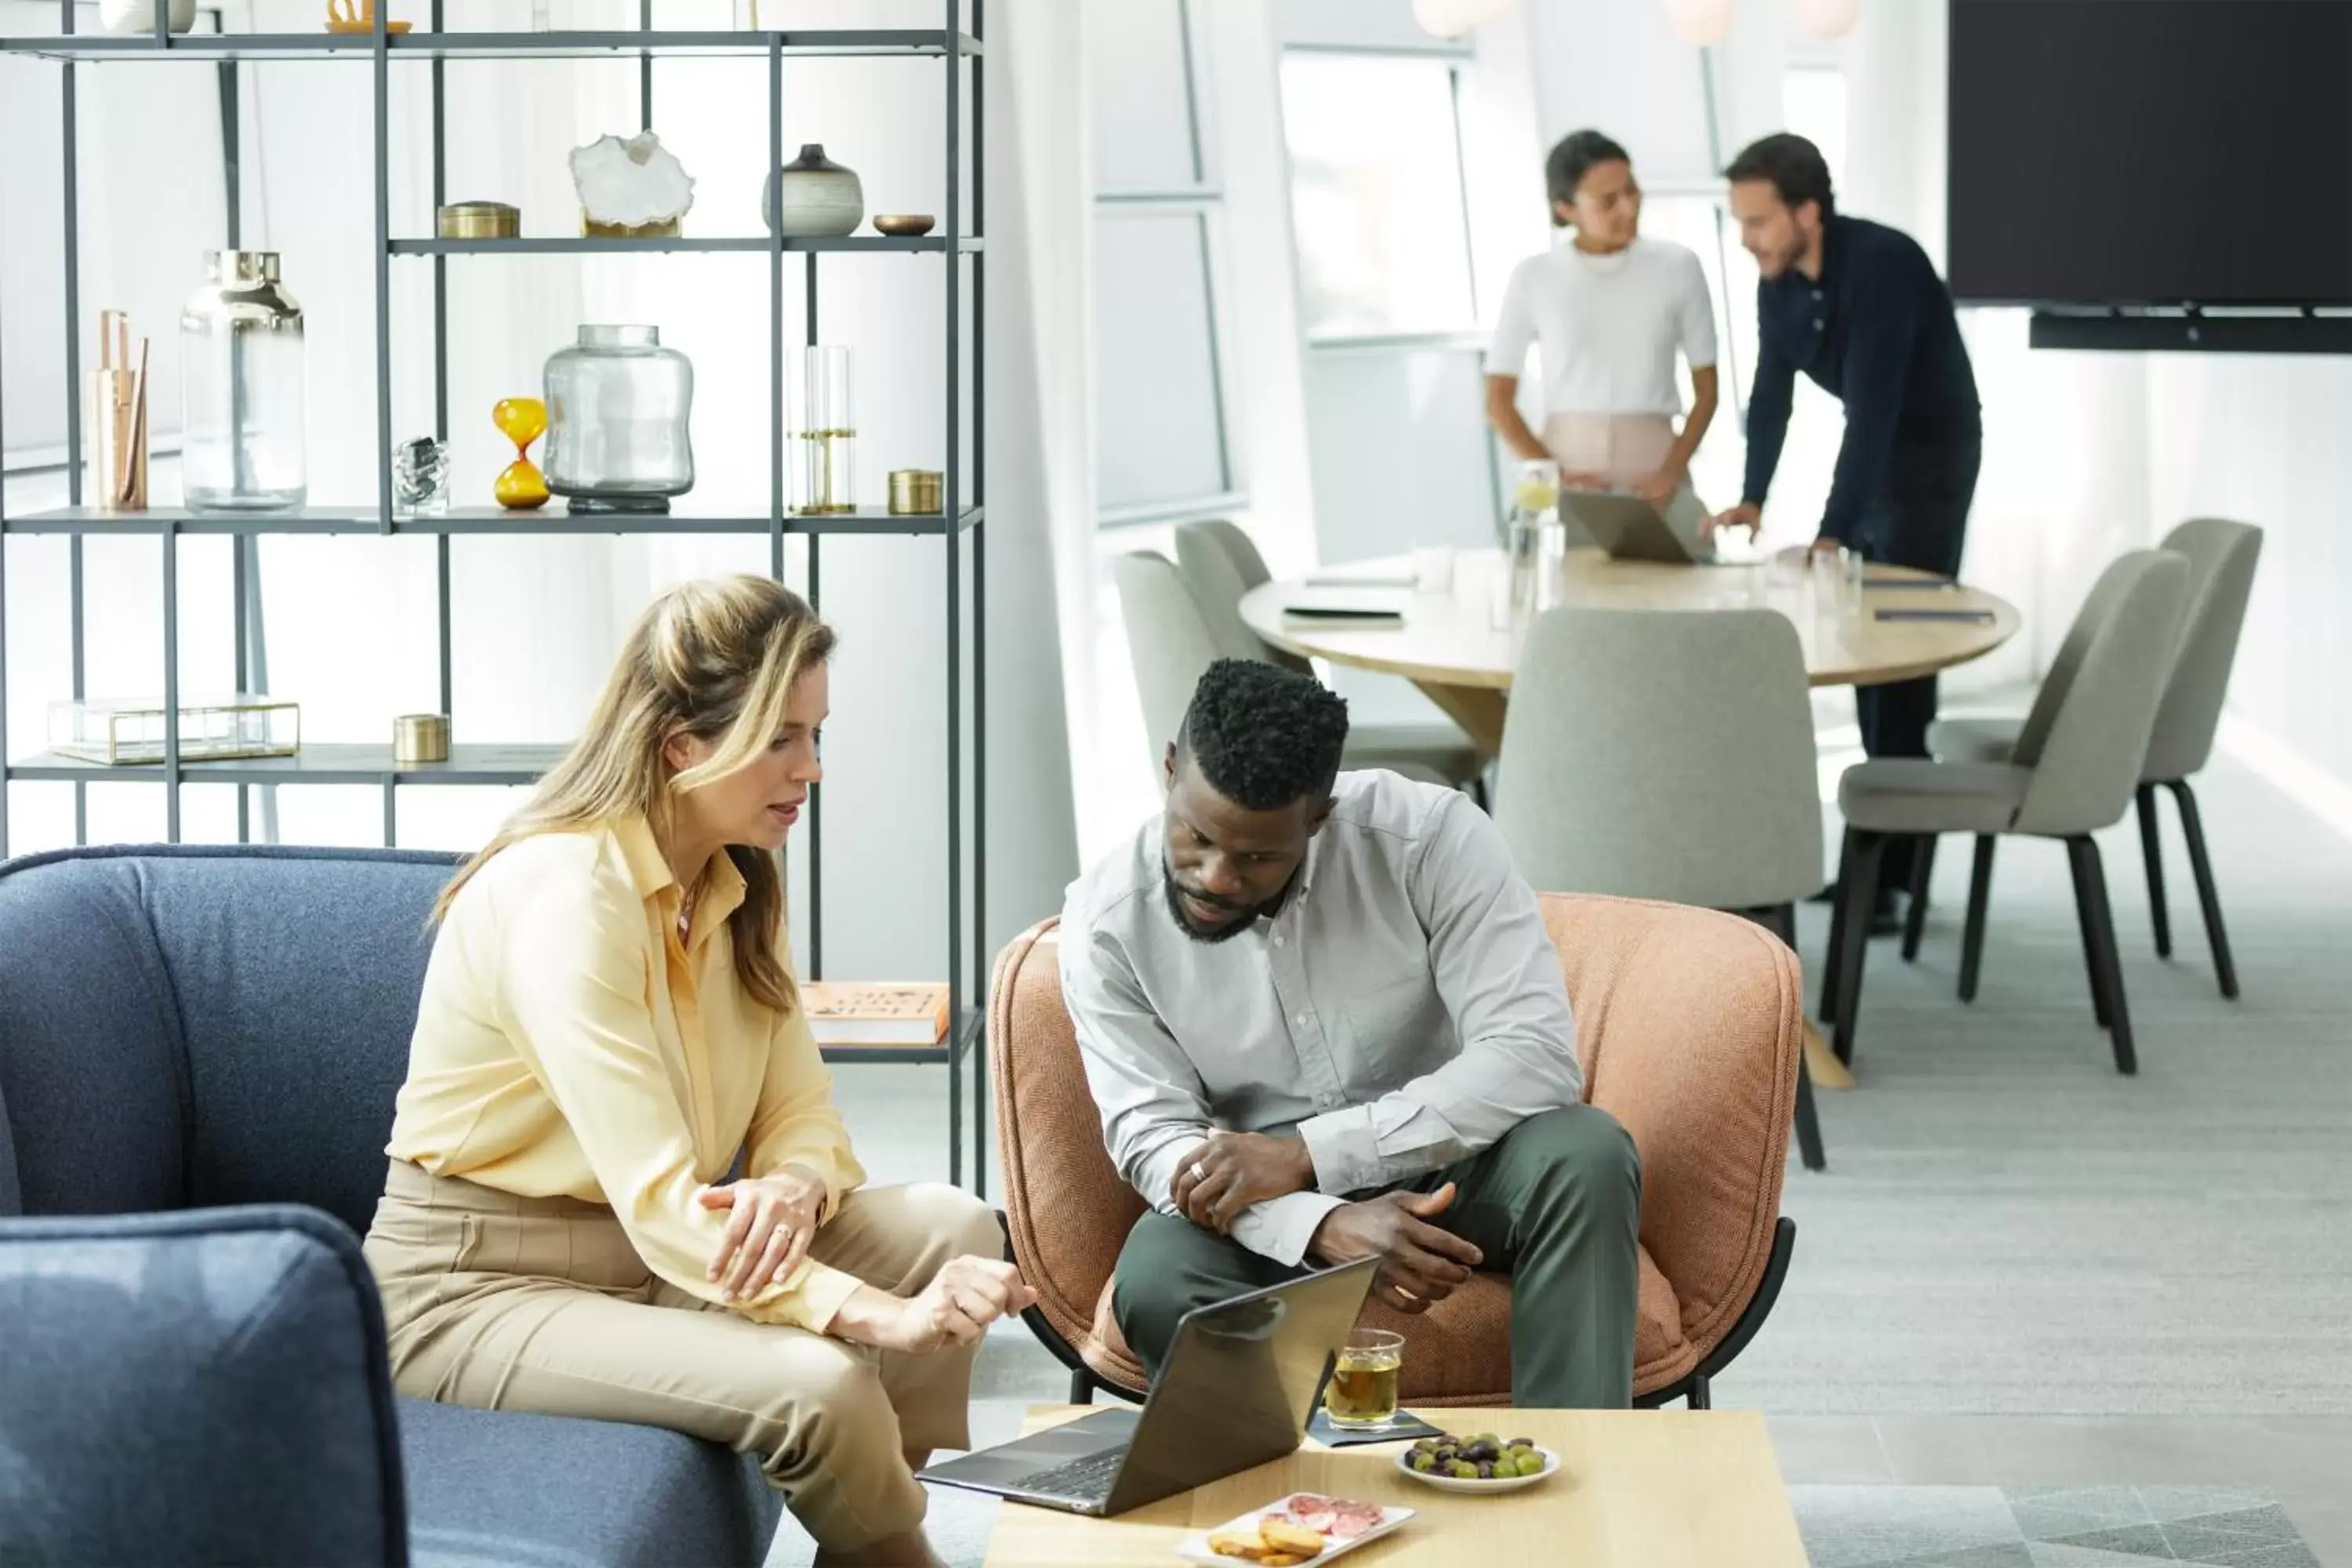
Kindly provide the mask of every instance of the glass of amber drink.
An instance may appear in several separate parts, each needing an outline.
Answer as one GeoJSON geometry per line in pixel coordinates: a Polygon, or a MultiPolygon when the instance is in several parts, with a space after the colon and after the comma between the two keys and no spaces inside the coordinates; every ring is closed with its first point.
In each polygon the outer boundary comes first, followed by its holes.
{"type": "Polygon", "coordinates": [[[1325,1394],[1326,1411],[1333,1426],[1358,1429],[1390,1425],[1398,1415],[1400,1376],[1405,1340],[1402,1335],[1390,1331],[1360,1328],[1353,1331],[1345,1346],[1337,1352],[1336,1366],[1325,1394]]]}

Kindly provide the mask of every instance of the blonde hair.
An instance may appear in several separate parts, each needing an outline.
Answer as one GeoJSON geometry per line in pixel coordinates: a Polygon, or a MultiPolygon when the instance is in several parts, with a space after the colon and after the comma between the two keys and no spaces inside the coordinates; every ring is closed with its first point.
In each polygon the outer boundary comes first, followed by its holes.
{"type": "MultiPolygon", "coordinates": [[[[782,727],[793,688],[799,678],[828,658],[835,635],[802,597],[767,577],[736,575],[683,584],[656,598],[634,625],[579,741],[485,847],[464,863],[436,901],[431,919],[442,921],[468,879],[503,848],[537,834],[574,829],[635,812],[644,816],[659,838],[667,839],[674,819],[674,797],[731,774],[768,747],[782,727]],[[697,766],[674,773],[664,753],[667,742],[681,733],[715,743],[715,753],[697,766]]],[[[782,889],[776,858],[749,846],[725,848],[747,885],[744,900],[730,918],[736,973],[748,994],[781,1013],[793,1010],[798,992],[777,946],[782,921],[782,889]]]]}

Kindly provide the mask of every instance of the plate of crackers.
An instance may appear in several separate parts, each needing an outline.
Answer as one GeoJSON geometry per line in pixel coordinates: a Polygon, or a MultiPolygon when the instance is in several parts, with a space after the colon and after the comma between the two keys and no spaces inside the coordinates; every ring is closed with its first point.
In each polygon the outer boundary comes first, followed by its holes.
{"type": "Polygon", "coordinates": [[[1398,1529],[1414,1516],[1415,1510],[1299,1492],[1238,1517],[1213,1530],[1186,1537],[1177,1546],[1176,1554],[1189,1562],[1235,1568],[1244,1563],[1276,1568],[1326,1562],[1398,1529]]]}

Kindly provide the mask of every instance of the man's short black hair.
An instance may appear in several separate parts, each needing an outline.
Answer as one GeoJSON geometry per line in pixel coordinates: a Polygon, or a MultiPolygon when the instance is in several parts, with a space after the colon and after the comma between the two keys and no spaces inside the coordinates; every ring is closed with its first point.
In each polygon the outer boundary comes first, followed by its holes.
{"type": "Polygon", "coordinates": [[[1824,223],[1834,215],[1834,199],[1829,168],[1818,147],[1811,140],[1788,132],[1765,136],[1741,152],[1726,172],[1726,178],[1733,183],[1760,180],[1770,182],[1781,201],[1793,211],[1808,200],[1817,202],[1824,223]]]}
{"type": "MultiPolygon", "coordinates": [[[[1599,130],[1589,129],[1573,132],[1553,146],[1546,160],[1546,183],[1550,202],[1572,205],[1580,181],[1595,164],[1614,160],[1631,163],[1630,155],[1622,145],[1599,130]]],[[[1554,226],[1564,226],[1555,205],[1552,215],[1554,226]]]]}
{"type": "Polygon", "coordinates": [[[1214,662],[1197,683],[1180,737],[1180,752],[1191,755],[1202,779],[1221,796],[1249,811],[1276,811],[1311,795],[1318,801],[1328,797],[1338,772],[1348,729],[1347,703],[1310,676],[1259,661],[1226,658],[1214,662]]]}

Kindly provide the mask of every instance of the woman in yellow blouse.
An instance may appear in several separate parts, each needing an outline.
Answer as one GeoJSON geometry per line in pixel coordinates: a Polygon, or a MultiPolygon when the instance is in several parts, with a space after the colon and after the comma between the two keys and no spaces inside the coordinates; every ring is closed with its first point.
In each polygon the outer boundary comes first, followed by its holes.
{"type": "Polygon", "coordinates": [[[1035,1299],[1008,1263],[992,1211],[953,1186],[866,1187],[785,963],[778,851],[815,781],[833,635],[799,597],[767,579],[738,577],[684,585],[662,596],[634,626],[580,742],[441,896],[407,1078],[398,1100],[387,1186],[365,1247],[384,1298],[394,1379],[404,1393],[453,1403],[666,1426],[752,1452],[828,1561],[930,1563],[918,1469],[931,1447],[966,1447],[969,1374],[985,1325],[1035,1299]]]}

